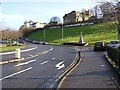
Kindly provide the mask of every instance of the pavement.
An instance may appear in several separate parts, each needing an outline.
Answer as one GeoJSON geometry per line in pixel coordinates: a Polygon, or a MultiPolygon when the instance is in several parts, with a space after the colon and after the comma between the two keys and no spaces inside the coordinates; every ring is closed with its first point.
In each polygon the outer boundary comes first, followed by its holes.
{"type": "Polygon", "coordinates": [[[81,47],[80,50],[81,54],[81,58],[79,64],[78,62],[77,66],[72,69],[71,72],[70,72],[63,78],[58,86],[58,88],[80,88],[78,89],[83,88],[93,88],[100,89],[100,90],[104,88],[108,89],[111,90],[109,89],[116,90],[120,90],[119,87],[118,83],[117,82],[116,74],[112,71],[112,69],[107,61],[105,57],[105,53],[107,52],[94,52],[92,47],[81,47]]]}

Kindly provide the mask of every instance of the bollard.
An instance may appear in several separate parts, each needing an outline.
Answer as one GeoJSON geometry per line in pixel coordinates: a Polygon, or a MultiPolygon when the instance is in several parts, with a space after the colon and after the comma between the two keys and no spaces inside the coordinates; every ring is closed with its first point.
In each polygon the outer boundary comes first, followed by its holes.
{"type": "Polygon", "coordinates": [[[19,59],[20,58],[21,58],[20,48],[17,48],[16,51],[15,57],[19,59]]]}
{"type": "Polygon", "coordinates": [[[82,44],[84,43],[82,36],[82,32],[80,32],[80,38],[79,43],[82,44]]]}

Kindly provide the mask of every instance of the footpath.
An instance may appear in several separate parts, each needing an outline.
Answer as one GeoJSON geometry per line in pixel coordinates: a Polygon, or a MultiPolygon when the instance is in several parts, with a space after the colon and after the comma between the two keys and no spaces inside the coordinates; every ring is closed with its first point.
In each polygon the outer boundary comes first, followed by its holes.
{"type": "Polygon", "coordinates": [[[105,57],[105,53],[107,52],[94,52],[92,47],[84,47],[80,48],[81,53],[82,57],[81,55],[81,60],[77,66],[69,73],[63,78],[58,87],[59,88],[79,88],[77,89],[84,88],[89,88],[100,89],[100,90],[104,88],[104,89],[111,90],[120,90],[119,85],[118,86],[116,75],[110,66],[105,57]]]}

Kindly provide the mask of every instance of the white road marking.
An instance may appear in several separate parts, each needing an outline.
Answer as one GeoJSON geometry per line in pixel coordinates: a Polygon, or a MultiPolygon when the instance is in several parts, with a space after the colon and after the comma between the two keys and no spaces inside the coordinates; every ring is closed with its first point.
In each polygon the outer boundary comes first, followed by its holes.
{"type": "Polygon", "coordinates": [[[0,81],[11,77],[24,72],[29,70],[33,68],[31,67],[28,68],[20,71],[7,76],[0,79],[0,81]]]}
{"type": "Polygon", "coordinates": [[[46,51],[41,54],[45,54],[49,52],[50,51],[46,51]]]}
{"type": "Polygon", "coordinates": [[[51,58],[54,60],[55,60],[55,58],[51,58]]]}
{"type": "Polygon", "coordinates": [[[45,62],[39,63],[42,65],[46,63],[48,63],[48,61],[43,61],[45,62]]]}
{"type": "Polygon", "coordinates": [[[15,65],[15,67],[16,67],[28,64],[36,61],[37,60],[30,60],[30,61],[22,63],[15,65]]]}
{"type": "Polygon", "coordinates": [[[101,65],[103,67],[106,65],[101,65]]]}
{"type": "Polygon", "coordinates": [[[54,49],[51,47],[50,51],[52,51],[54,49]]]}
{"type": "Polygon", "coordinates": [[[64,68],[65,66],[63,63],[65,62],[63,61],[59,63],[54,66],[58,68],[58,70],[64,68]]]}
{"type": "Polygon", "coordinates": [[[46,51],[41,54],[45,54],[53,50],[53,48],[52,48],[48,51],[46,51]]]}
{"type": "Polygon", "coordinates": [[[81,50],[77,48],[73,48],[77,51],[79,51],[81,50]]]}

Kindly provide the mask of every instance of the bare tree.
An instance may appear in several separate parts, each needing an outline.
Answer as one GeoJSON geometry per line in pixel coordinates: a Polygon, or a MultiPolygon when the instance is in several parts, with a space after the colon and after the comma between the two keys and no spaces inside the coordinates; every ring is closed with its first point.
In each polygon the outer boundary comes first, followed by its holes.
{"type": "Polygon", "coordinates": [[[100,8],[102,12],[103,16],[103,20],[104,22],[115,21],[115,17],[114,19],[115,15],[114,13],[115,11],[115,7],[112,2],[103,2],[100,6],[100,8]]]}
{"type": "Polygon", "coordinates": [[[102,13],[102,12],[99,5],[96,5],[93,9],[93,14],[96,18],[100,18],[102,13]]]}
{"type": "Polygon", "coordinates": [[[119,35],[119,40],[120,38],[120,2],[118,2],[117,5],[116,10],[115,8],[116,11],[116,15],[115,13],[116,16],[116,21],[117,19],[116,28],[117,26],[116,30],[117,28],[119,35]]]}
{"type": "Polygon", "coordinates": [[[29,33],[33,31],[33,29],[32,28],[28,28],[23,26],[23,27],[20,28],[19,31],[20,36],[25,36],[29,33]]]}
{"type": "Polygon", "coordinates": [[[98,4],[100,3],[101,4],[100,7],[103,15],[102,19],[103,17],[104,22],[111,22],[112,21],[113,22],[112,26],[117,30],[118,34],[118,39],[120,39],[120,1],[118,0],[111,0],[111,2],[107,2],[106,0],[101,0],[103,1],[99,0],[100,1],[96,0],[98,4]]]}
{"type": "Polygon", "coordinates": [[[17,40],[17,39],[19,36],[19,32],[10,28],[6,28],[6,29],[0,31],[1,35],[0,38],[1,40],[5,40],[7,44],[7,41],[12,41],[17,40]]]}

